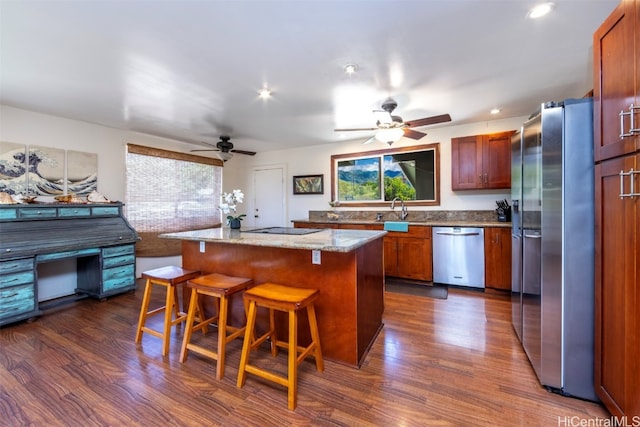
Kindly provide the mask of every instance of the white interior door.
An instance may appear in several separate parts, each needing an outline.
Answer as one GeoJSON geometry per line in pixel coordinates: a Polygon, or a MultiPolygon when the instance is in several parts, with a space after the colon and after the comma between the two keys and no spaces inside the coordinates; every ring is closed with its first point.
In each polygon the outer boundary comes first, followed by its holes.
{"type": "Polygon", "coordinates": [[[257,168],[253,170],[254,204],[253,220],[254,226],[259,227],[281,226],[282,227],[288,226],[286,223],[286,208],[285,204],[286,200],[285,194],[284,167],[278,166],[273,167],[257,168]]]}

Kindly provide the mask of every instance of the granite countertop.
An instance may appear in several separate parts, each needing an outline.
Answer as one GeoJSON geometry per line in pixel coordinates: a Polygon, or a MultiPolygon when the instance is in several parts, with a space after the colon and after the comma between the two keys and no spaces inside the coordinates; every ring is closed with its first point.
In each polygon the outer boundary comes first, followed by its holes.
{"type": "Polygon", "coordinates": [[[327,251],[330,252],[350,252],[372,241],[383,237],[388,232],[372,230],[324,229],[317,232],[303,235],[273,234],[251,233],[252,227],[241,230],[231,230],[227,228],[211,228],[200,230],[162,234],[158,237],[172,239],[198,241],[243,245],[327,251]]]}
{"type": "MultiPolygon", "coordinates": [[[[455,227],[492,227],[511,228],[511,222],[505,222],[481,220],[457,220],[433,219],[435,220],[415,221],[408,220],[409,225],[420,226],[432,226],[455,227]]],[[[329,223],[342,224],[360,224],[371,225],[378,224],[382,227],[385,221],[367,220],[356,220],[352,219],[328,220],[299,219],[297,220],[292,220],[292,222],[311,224],[325,224],[329,223]]],[[[400,220],[392,220],[396,222],[400,220]]]]}

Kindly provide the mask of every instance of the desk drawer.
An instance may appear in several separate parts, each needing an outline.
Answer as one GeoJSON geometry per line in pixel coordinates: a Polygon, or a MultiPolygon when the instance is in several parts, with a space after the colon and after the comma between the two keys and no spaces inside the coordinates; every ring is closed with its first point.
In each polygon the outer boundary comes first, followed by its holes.
{"type": "Polygon", "coordinates": [[[103,248],[103,258],[119,256],[131,254],[134,254],[135,250],[135,245],[123,245],[121,246],[109,247],[103,248]]]}
{"type": "Polygon", "coordinates": [[[135,267],[132,263],[128,265],[116,267],[103,270],[103,281],[102,292],[105,293],[116,289],[135,286],[135,277],[134,275],[135,267]]]}
{"type": "Polygon", "coordinates": [[[103,282],[103,293],[107,293],[107,292],[122,288],[131,287],[135,285],[135,280],[133,276],[128,277],[116,278],[103,282]]]}
{"type": "Polygon", "coordinates": [[[13,208],[2,208],[4,209],[0,209],[0,219],[16,219],[17,217],[17,209],[13,208]]]}
{"type": "Polygon", "coordinates": [[[118,266],[129,264],[133,264],[135,261],[135,256],[132,254],[126,255],[113,257],[103,258],[103,268],[106,269],[118,266]]]}
{"type": "Polygon", "coordinates": [[[134,277],[135,267],[132,263],[128,265],[120,266],[116,267],[103,269],[102,275],[103,283],[116,278],[120,278],[129,276],[134,277]]]}
{"type": "Polygon", "coordinates": [[[106,207],[102,206],[104,207],[93,207],[91,208],[92,212],[92,215],[97,216],[119,216],[119,208],[117,207],[106,207]]]}
{"type": "Polygon", "coordinates": [[[19,208],[18,211],[18,216],[21,218],[55,218],[57,215],[57,208],[19,208]]]}
{"type": "Polygon", "coordinates": [[[5,289],[0,289],[0,319],[35,310],[35,303],[34,284],[29,284],[5,289]]]}
{"type": "Polygon", "coordinates": [[[48,254],[38,255],[37,258],[38,262],[44,262],[62,259],[69,258],[77,258],[85,256],[98,255],[100,251],[96,248],[89,249],[84,249],[72,251],[60,252],[48,254]]]}
{"type": "Polygon", "coordinates": [[[88,207],[76,207],[72,208],[59,208],[59,217],[82,217],[91,215],[91,209],[88,207]]]}
{"type": "Polygon", "coordinates": [[[7,274],[0,275],[0,289],[3,289],[16,286],[34,282],[34,270],[28,270],[30,271],[25,271],[7,274]]]}
{"type": "Polygon", "coordinates": [[[29,270],[33,270],[34,266],[34,258],[26,258],[24,259],[20,259],[0,262],[0,274],[3,274],[15,272],[29,270]]]}

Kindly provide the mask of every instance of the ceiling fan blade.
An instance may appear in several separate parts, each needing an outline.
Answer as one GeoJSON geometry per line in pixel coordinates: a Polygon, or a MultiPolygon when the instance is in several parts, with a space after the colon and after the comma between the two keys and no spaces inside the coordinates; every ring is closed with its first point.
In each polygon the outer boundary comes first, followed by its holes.
{"type": "Polygon", "coordinates": [[[256,152],[242,150],[236,149],[231,149],[230,152],[241,154],[248,155],[252,156],[256,154],[256,152]]]}
{"type": "Polygon", "coordinates": [[[190,150],[190,152],[200,152],[217,151],[221,151],[217,149],[193,149],[195,150],[190,150]]]}
{"type": "Polygon", "coordinates": [[[362,143],[364,144],[368,144],[375,141],[375,136],[373,136],[371,137],[362,143]]]}
{"type": "Polygon", "coordinates": [[[417,127],[435,124],[445,122],[451,121],[451,118],[449,114],[441,114],[443,115],[434,116],[415,120],[404,122],[409,127],[417,127]]]}
{"type": "Polygon", "coordinates": [[[373,128],[337,128],[333,130],[339,132],[346,131],[371,131],[378,130],[377,126],[373,128]]]}
{"type": "Polygon", "coordinates": [[[418,140],[427,135],[426,133],[421,132],[407,128],[405,128],[404,131],[404,136],[415,140],[418,140]]]}

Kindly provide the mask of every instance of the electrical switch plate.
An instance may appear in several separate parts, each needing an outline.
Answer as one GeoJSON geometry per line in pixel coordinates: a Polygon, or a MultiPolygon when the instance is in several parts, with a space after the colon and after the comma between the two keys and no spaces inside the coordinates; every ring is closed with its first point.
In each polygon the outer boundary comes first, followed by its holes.
{"type": "Polygon", "coordinates": [[[205,242],[203,241],[201,241],[199,247],[199,249],[200,253],[204,253],[205,251],[205,242]]]}
{"type": "Polygon", "coordinates": [[[312,264],[321,264],[321,251],[319,250],[312,250],[312,264]]]}

